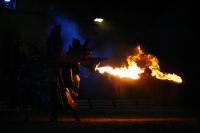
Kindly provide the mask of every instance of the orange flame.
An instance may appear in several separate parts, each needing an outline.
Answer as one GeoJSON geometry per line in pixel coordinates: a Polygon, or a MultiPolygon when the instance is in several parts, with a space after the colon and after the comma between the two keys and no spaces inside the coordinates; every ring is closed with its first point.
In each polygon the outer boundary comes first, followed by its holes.
{"type": "Polygon", "coordinates": [[[142,47],[138,46],[134,49],[134,51],[133,55],[129,56],[128,56],[127,60],[128,66],[122,66],[119,68],[114,68],[110,66],[98,67],[96,68],[101,74],[108,73],[121,78],[139,79],[141,74],[145,72],[145,69],[147,69],[151,70],[151,76],[153,76],[158,79],[165,80],[169,80],[178,83],[182,83],[182,78],[179,76],[173,73],[173,74],[168,73],[164,73],[160,71],[160,68],[158,59],[154,56],[150,54],[145,54],[145,52],[140,48],[142,47]]]}
{"type": "Polygon", "coordinates": [[[135,62],[130,62],[128,66],[129,67],[123,66],[119,68],[113,68],[109,66],[101,67],[97,67],[96,69],[101,73],[109,73],[113,75],[118,76],[122,78],[128,78],[135,79],[139,79],[139,74],[143,73],[144,71],[144,70],[138,67],[135,62]]]}

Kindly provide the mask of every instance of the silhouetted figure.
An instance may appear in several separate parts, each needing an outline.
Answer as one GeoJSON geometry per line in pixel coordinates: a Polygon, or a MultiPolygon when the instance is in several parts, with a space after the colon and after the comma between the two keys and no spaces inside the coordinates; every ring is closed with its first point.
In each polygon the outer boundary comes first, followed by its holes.
{"type": "Polygon", "coordinates": [[[60,81],[61,95],[64,102],[64,106],[71,109],[73,113],[74,118],[78,121],[80,121],[80,120],[77,114],[77,99],[79,94],[80,82],[81,81],[80,76],[80,66],[84,66],[85,67],[94,73],[96,65],[102,60],[104,60],[105,59],[97,58],[92,58],[91,55],[91,50],[88,46],[89,40],[86,40],[84,44],[82,45],[78,39],[73,39],[72,46],[70,46],[68,51],[67,52],[64,56],[64,58],[63,62],[61,66],[60,73],[60,81]]]}
{"type": "Polygon", "coordinates": [[[61,32],[61,28],[59,25],[55,25],[51,32],[51,33],[47,42],[47,48],[48,46],[47,52],[47,56],[49,64],[48,66],[52,69],[51,75],[52,73],[52,75],[56,80],[58,84],[52,85],[51,84],[50,90],[50,94],[52,101],[52,108],[50,114],[50,119],[54,122],[57,118],[58,101],[58,97],[60,97],[62,104],[63,105],[65,109],[70,109],[72,112],[74,117],[77,121],[81,121],[77,114],[77,100],[79,92],[80,82],[80,65],[87,67],[89,70],[94,72],[96,66],[100,61],[105,59],[97,58],[91,58],[91,51],[89,47],[88,46],[89,40],[86,40],[84,44],[82,45],[78,39],[74,39],[72,44],[67,52],[68,53],[63,54],[63,45],[60,33],[61,32]]]}
{"type": "Polygon", "coordinates": [[[82,45],[81,45],[79,40],[75,39],[73,41],[72,47],[70,47],[68,51],[65,55],[64,61],[61,67],[60,72],[60,82],[61,94],[65,108],[70,108],[72,111],[74,117],[77,121],[81,121],[80,120],[77,114],[77,106],[76,101],[78,97],[80,84],[80,69],[81,61],[83,58],[83,52],[85,49],[84,50],[82,45]]]}
{"type": "Polygon", "coordinates": [[[57,61],[58,63],[57,65],[59,65],[59,60],[60,61],[62,60],[62,56],[64,51],[63,50],[63,44],[62,39],[60,33],[61,35],[61,26],[59,25],[55,25],[51,31],[49,37],[47,41],[47,55],[49,60],[53,61],[57,61]]]}
{"type": "Polygon", "coordinates": [[[61,63],[63,59],[63,43],[61,37],[61,26],[59,25],[55,25],[51,31],[51,32],[47,41],[47,55],[48,65],[47,67],[51,78],[50,79],[51,86],[49,86],[49,94],[50,100],[48,104],[50,109],[49,116],[50,114],[50,120],[53,121],[57,121],[57,116],[59,105],[59,92],[58,88],[59,78],[59,71],[61,64],[61,63]],[[52,81],[54,82],[51,82],[52,81]]]}

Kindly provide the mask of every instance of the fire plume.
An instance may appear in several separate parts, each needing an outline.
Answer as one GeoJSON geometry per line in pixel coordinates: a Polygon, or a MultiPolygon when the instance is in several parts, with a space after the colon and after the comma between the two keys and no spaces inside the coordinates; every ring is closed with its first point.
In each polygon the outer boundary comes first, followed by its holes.
{"type": "Polygon", "coordinates": [[[109,66],[97,67],[96,70],[100,73],[102,74],[107,73],[112,75],[117,76],[121,78],[140,79],[140,75],[144,73],[147,69],[151,71],[151,76],[161,80],[167,80],[172,81],[178,83],[182,83],[182,78],[179,76],[173,73],[174,74],[168,73],[164,73],[160,71],[159,61],[158,61],[157,57],[150,54],[146,54],[141,48],[140,46],[137,46],[134,50],[132,55],[128,56],[127,59],[127,64],[129,65],[124,65],[120,67],[116,67],[116,68],[109,66]]]}

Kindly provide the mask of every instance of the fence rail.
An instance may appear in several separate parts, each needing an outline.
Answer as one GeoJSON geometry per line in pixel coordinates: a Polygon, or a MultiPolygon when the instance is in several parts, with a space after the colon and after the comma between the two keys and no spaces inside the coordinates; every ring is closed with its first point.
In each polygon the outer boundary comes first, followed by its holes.
{"type": "MultiPolygon", "coordinates": [[[[162,105],[156,105],[153,101],[144,99],[137,100],[119,99],[98,100],[90,99],[80,99],[82,100],[78,100],[77,103],[78,110],[110,110],[114,109],[125,110],[133,110],[141,108],[147,108],[163,107],[162,105]]],[[[0,112],[5,111],[10,111],[19,110],[19,108],[17,107],[12,107],[7,104],[8,103],[4,101],[0,101],[0,112]]],[[[165,107],[167,106],[163,106],[165,107]]]]}

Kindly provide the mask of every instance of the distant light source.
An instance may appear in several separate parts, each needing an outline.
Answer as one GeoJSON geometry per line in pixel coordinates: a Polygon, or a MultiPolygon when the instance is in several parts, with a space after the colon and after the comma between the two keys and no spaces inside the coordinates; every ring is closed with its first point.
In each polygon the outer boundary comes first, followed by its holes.
{"type": "MultiPolygon", "coordinates": [[[[2,3],[4,9],[15,10],[16,10],[16,0],[0,0],[2,3]]],[[[1,3],[0,2],[0,4],[1,4],[1,3]]]]}
{"type": "Polygon", "coordinates": [[[101,18],[96,18],[95,17],[94,22],[102,23],[104,20],[101,18]]]}
{"type": "Polygon", "coordinates": [[[4,2],[11,2],[11,0],[4,0],[4,2]]]}

